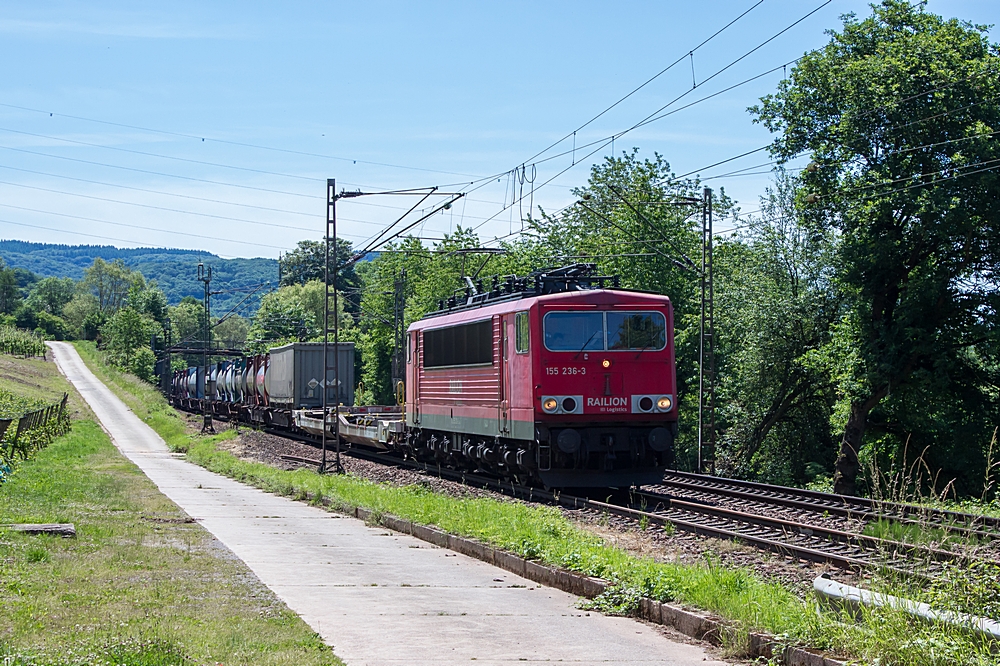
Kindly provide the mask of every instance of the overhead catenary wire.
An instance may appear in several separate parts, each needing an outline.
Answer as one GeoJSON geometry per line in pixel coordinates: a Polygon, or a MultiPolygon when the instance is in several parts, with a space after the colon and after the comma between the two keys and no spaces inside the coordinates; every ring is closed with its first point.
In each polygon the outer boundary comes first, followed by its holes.
{"type": "MultiPolygon", "coordinates": [[[[827,0],[825,2],[783,29],[715,72],[694,87],[688,89],[641,120],[629,127],[610,136],[599,139],[586,144],[576,146],[576,150],[599,144],[605,145],[639,128],[707,100],[763,77],[802,59],[799,58],[767,70],[693,102],[680,108],[667,113],[661,113],[671,106],[751,55],[758,50],[811,16],[832,2],[834,0],[827,0]]],[[[537,164],[571,154],[567,151],[546,158],[542,160],[530,159],[526,162],[533,162],[537,164]]]]}
{"type": "Polygon", "coordinates": [[[721,28],[657,73],[575,129],[557,141],[525,160],[522,164],[533,163],[539,157],[547,152],[552,148],[573,136],[615,108],[677,65],[702,48],[762,4],[764,0],[760,0],[727,23],[721,28]]]}
{"type": "MultiPolygon", "coordinates": [[[[979,72],[971,75],[962,79],[955,81],[949,81],[945,82],[939,86],[928,91],[924,91],[901,99],[897,101],[897,104],[929,94],[954,86],[963,81],[971,79],[984,74],[983,72],[979,72]]],[[[716,76],[730,67],[734,64],[762,46],[775,38],[795,25],[796,25],[812,14],[826,6],[830,2],[826,2],[815,9],[811,12],[780,32],[770,38],[762,44],[760,45],[732,63],[731,63],[711,76],[709,78],[702,82],[702,85],[708,80],[716,76]]],[[[621,136],[635,128],[643,125],[648,122],[654,121],[676,111],[675,109],[667,114],[659,115],[653,114],[637,124],[630,128],[614,135],[609,139],[612,141],[616,138],[621,136]]],[[[720,163],[713,164],[709,167],[704,167],[701,169],[697,170],[678,176],[672,177],[676,179],[697,173],[713,166],[718,166],[719,164],[728,162],[753,153],[759,152],[768,148],[769,146],[762,147],[736,157],[737,158],[731,158],[720,163]]],[[[953,109],[948,111],[929,118],[922,119],[914,122],[921,122],[953,113],[963,110],[973,105],[968,106],[957,109],[953,109]]],[[[603,139],[584,145],[593,145],[601,143],[602,147],[608,144],[608,139],[603,139]]],[[[515,233],[511,233],[499,238],[506,238],[517,234],[515,233]]],[[[721,93],[722,91],[718,93],[714,93],[714,94],[702,99],[707,99],[721,93]]],[[[792,61],[786,64],[790,64],[802,59],[800,58],[797,59],[792,61]]],[[[668,106],[676,101],[676,99],[668,103],[667,107],[668,106]]],[[[480,224],[474,228],[477,229],[484,225],[480,224]]],[[[544,185],[548,184],[552,179],[542,184],[544,185]]],[[[560,175],[566,171],[564,170],[556,175],[560,175]]],[[[574,148],[578,150],[581,146],[577,146],[574,148]]],[[[574,159],[574,165],[578,161],[574,159]]],[[[726,90],[731,89],[735,86],[732,86],[726,90]]],[[[778,68],[776,68],[769,71],[774,71],[778,68]]],[[[760,74],[758,76],[753,78],[759,78],[760,74]]],[[[780,67],[783,69],[785,66],[780,67]]],[[[968,138],[974,138],[973,136],[968,138]]],[[[964,139],[958,139],[961,140],[966,140],[964,139]]]]}
{"type": "MultiPolygon", "coordinates": [[[[824,2],[740,56],[731,61],[704,79],[698,86],[702,86],[717,77],[757,51],[798,25],[831,3],[833,0],[826,0],[824,2]]],[[[688,95],[697,88],[691,88],[680,94],[664,105],[638,122],[612,136],[595,142],[590,145],[599,144],[598,148],[591,152],[580,161],[581,162],[610,144],[613,139],[618,139],[637,128],[646,124],[663,111],[688,95]]],[[[540,189],[578,163],[575,159],[572,164],[544,182],[535,189],[540,189]]],[[[505,211],[505,207],[473,229],[478,229],[505,211]]],[[[751,152],[756,152],[767,148],[765,147],[751,152]]]]}
{"type": "MultiPolygon", "coordinates": [[[[523,161],[522,166],[531,163],[534,165],[554,159],[572,152],[574,156],[573,161],[570,166],[571,167],[578,163],[575,157],[575,152],[580,147],[574,146],[573,150],[548,157],[543,160],[537,160],[536,158],[570,136],[575,136],[575,131],[527,160],[523,161]]],[[[727,69],[757,50],[810,16],[817,11],[831,2],[833,0],[828,0],[811,12],[758,46],[735,61],[729,64],[725,69],[727,69]]],[[[503,207],[493,215],[485,219],[479,224],[472,228],[476,230],[495,219],[501,214],[516,203],[520,204],[523,200],[525,196],[513,197],[510,203],[504,202],[503,207]]],[[[580,160],[581,162],[594,154],[599,150],[605,147],[609,143],[613,144],[614,138],[619,138],[633,129],[635,129],[635,125],[627,130],[617,133],[606,139],[593,142],[587,145],[601,144],[598,149],[590,152],[580,160]]],[[[473,188],[468,192],[477,191],[497,177],[501,177],[506,174],[514,173],[514,170],[507,170],[468,184],[473,188]]],[[[567,171],[568,168],[560,171],[554,176],[550,178],[537,187],[532,188],[530,194],[532,198],[535,191],[544,186],[552,184],[553,180],[567,171]]],[[[726,28],[750,11],[748,10],[742,14],[716,33],[702,44],[706,43],[719,34],[726,28]]],[[[584,125],[585,126],[605,113],[618,103],[616,103],[584,125]]],[[[690,90],[666,105],[668,106],[689,93],[690,90]]],[[[721,73],[720,70],[701,83],[704,83],[721,73]]],[[[679,62],[688,57],[687,51],[678,61],[679,62]]],[[[760,78],[761,74],[752,78],[755,79],[760,78]]],[[[663,110],[666,106],[659,108],[658,112],[663,110]]],[[[776,71],[776,67],[769,71],[776,71]]],[[[752,9],[758,5],[750,8],[752,9]]],[[[623,99],[618,102],[625,100],[623,99]]]]}

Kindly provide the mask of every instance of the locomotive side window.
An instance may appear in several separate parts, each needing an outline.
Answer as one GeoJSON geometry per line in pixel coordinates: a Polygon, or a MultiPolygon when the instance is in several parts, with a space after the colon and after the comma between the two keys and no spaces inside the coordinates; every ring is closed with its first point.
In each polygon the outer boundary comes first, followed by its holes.
{"type": "Polygon", "coordinates": [[[437,329],[425,330],[423,334],[424,344],[423,364],[425,368],[470,365],[489,364],[493,362],[493,325],[491,319],[437,329]]]}
{"type": "Polygon", "coordinates": [[[603,312],[552,312],[545,315],[543,322],[545,347],[551,351],[572,351],[605,350],[604,323],[603,312]]]}
{"type": "Polygon", "coordinates": [[[664,348],[666,343],[666,334],[665,319],[662,313],[653,311],[647,312],[633,312],[629,313],[611,312],[606,313],[608,344],[608,350],[659,350],[664,348]]]}
{"type": "Polygon", "coordinates": [[[528,312],[517,312],[515,319],[515,352],[521,354],[529,352],[529,339],[530,341],[528,312]]]}

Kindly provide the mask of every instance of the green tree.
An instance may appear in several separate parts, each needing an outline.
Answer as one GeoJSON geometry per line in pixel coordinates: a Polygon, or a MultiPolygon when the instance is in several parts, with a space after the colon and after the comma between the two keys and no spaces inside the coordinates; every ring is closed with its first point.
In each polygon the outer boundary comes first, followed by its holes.
{"type": "Polygon", "coordinates": [[[170,322],[173,344],[190,343],[196,343],[204,340],[204,331],[205,311],[201,301],[189,296],[183,298],[177,306],[167,308],[170,322]]]}
{"type": "Polygon", "coordinates": [[[796,217],[794,198],[797,181],[779,172],[776,186],[762,200],[762,213],[743,224],[735,237],[719,243],[715,251],[716,281],[716,329],[725,364],[721,365],[718,397],[720,434],[719,473],[740,478],[753,477],[773,483],[802,484],[831,472],[835,449],[829,427],[834,401],[833,380],[825,364],[817,361],[816,352],[829,343],[833,325],[843,313],[843,300],[833,279],[832,261],[836,246],[836,236],[805,228],[796,217]]]}
{"type": "Polygon", "coordinates": [[[17,276],[14,270],[6,267],[2,259],[0,259],[0,314],[12,314],[20,304],[20,291],[17,276]]]}
{"type": "Polygon", "coordinates": [[[62,311],[62,315],[71,331],[78,335],[87,339],[83,332],[83,326],[84,322],[88,316],[96,314],[99,310],[97,299],[93,294],[85,292],[77,292],[70,301],[63,306],[62,311]]]}
{"type": "MultiPolygon", "coordinates": [[[[270,347],[294,341],[322,340],[322,332],[325,303],[323,281],[312,280],[303,285],[294,284],[281,288],[264,296],[247,334],[251,348],[262,352],[270,347]]],[[[350,329],[353,323],[352,317],[345,312],[345,300],[342,294],[338,301],[340,316],[339,324],[342,330],[350,329]]]]}
{"type": "Polygon", "coordinates": [[[70,327],[63,318],[49,313],[45,311],[36,312],[36,332],[40,333],[45,337],[49,339],[62,340],[74,337],[70,327]]]}
{"type": "Polygon", "coordinates": [[[132,307],[122,307],[113,314],[101,328],[101,335],[105,351],[109,362],[125,370],[134,370],[137,357],[143,355],[140,350],[149,348],[152,336],[158,334],[161,330],[158,324],[132,307]]]}
{"type": "Polygon", "coordinates": [[[84,270],[84,278],[81,284],[82,289],[93,294],[97,299],[100,312],[107,314],[112,314],[124,305],[130,293],[145,286],[145,281],[141,273],[128,269],[120,258],[109,263],[100,258],[96,258],[92,266],[84,270]]]}
{"type": "Polygon", "coordinates": [[[77,286],[72,278],[65,278],[47,277],[33,284],[26,302],[35,312],[44,312],[54,315],[60,316],[65,305],[71,301],[76,292],[77,286]]]}
{"type": "MultiPolygon", "coordinates": [[[[317,241],[306,240],[298,242],[296,249],[283,255],[279,260],[280,286],[304,285],[313,280],[323,281],[325,277],[325,243],[317,241]]],[[[348,265],[348,261],[354,254],[352,243],[338,237],[336,247],[336,258],[342,268],[339,272],[337,285],[339,290],[348,297],[347,311],[356,313],[360,304],[360,296],[358,292],[360,283],[354,264],[348,265]]],[[[334,265],[334,248],[331,246],[331,272],[334,265]]]]}
{"type": "Polygon", "coordinates": [[[871,413],[891,394],[928,387],[948,376],[989,374],[982,360],[992,357],[998,299],[996,270],[1000,263],[1000,212],[995,199],[1000,184],[993,161],[1000,159],[1000,144],[992,135],[1000,126],[1000,60],[983,27],[941,18],[903,0],[884,0],[865,21],[850,14],[825,47],[806,54],[779,88],[751,110],[760,122],[778,135],[771,152],[782,161],[807,152],[819,168],[805,171],[798,199],[807,223],[840,235],[837,279],[851,302],[851,315],[841,328],[852,365],[839,371],[840,390],[846,404],[835,478],[836,492],[855,494],[859,459],[871,413]]]}
{"type": "Polygon", "coordinates": [[[214,336],[222,346],[229,348],[242,348],[246,342],[249,329],[249,322],[244,318],[237,315],[230,315],[220,322],[216,322],[214,329],[214,336]]]}
{"type": "Polygon", "coordinates": [[[162,323],[168,314],[167,298],[162,290],[154,282],[144,286],[141,282],[134,282],[128,298],[129,305],[141,313],[158,322],[162,323]]]}

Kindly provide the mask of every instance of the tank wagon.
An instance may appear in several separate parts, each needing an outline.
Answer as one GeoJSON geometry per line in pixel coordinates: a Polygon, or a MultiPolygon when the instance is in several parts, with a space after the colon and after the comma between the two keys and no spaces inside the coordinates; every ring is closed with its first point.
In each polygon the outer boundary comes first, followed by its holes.
{"type": "MultiPolygon", "coordinates": [[[[207,379],[204,366],[191,367],[174,373],[171,385],[171,402],[183,410],[201,413],[206,410],[221,418],[270,427],[294,429],[294,412],[321,407],[324,387],[328,392],[328,405],[354,404],[354,343],[339,343],[339,361],[340,381],[335,381],[332,370],[324,377],[322,343],[294,343],[270,349],[268,353],[250,356],[233,361],[222,361],[209,365],[207,379]]],[[[331,344],[328,365],[332,367],[335,350],[331,344]]]]}
{"type": "MultiPolygon", "coordinates": [[[[341,392],[337,414],[341,437],[351,444],[404,453],[415,458],[461,469],[487,471],[505,478],[552,487],[618,487],[657,482],[672,464],[678,419],[672,309],[666,296],[619,289],[616,278],[591,275],[594,265],[582,264],[524,278],[497,280],[488,288],[469,279],[465,293],[441,304],[441,309],[410,325],[405,338],[405,399],[400,407],[352,407],[353,396],[341,392]]],[[[319,404],[275,399],[277,365],[291,369],[281,395],[294,393],[288,386],[304,386],[300,366],[276,360],[283,353],[276,348],[269,354],[214,369],[223,379],[223,391],[236,417],[314,436],[322,435],[323,415],[319,404]]],[[[187,393],[174,403],[186,408],[201,407],[199,369],[191,368],[175,377],[175,396],[187,393]]]]}

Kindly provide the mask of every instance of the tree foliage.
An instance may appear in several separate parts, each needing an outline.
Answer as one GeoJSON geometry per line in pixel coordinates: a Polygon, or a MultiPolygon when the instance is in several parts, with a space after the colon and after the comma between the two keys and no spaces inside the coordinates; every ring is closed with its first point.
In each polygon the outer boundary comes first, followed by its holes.
{"type": "Polygon", "coordinates": [[[831,260],[836,250],[836,236],[805,228],[794,214],[794,198],[797,181],[779,172],[775,187],[763,198],[761,214],[747,222],[735,236],[716,247],[717,329],[724,356],[719,391],[721,438],[718,468],[721,474],[787,484],[803,484],[826,474],[832,443],[829,426],[835,397],[829,372],[816,355],[830,340],[832,326],[844,312],[843,299],[835,283],[831,260]]]}
{"type": "Polygon", "coordinates": [[[940,17],[902,0],[884,0],[865,21],[847,15],[842,31],[832,32],[828,46],[803,56],[777,91],[752,110],[760,122],[779,135],[771,150],[782,161],[807,152],[819,168],[805,173],[798,200],[806,223],[838,234],[837,281],[853,306],[842,330],[851,338],[853,366],[838,373],[846,379],[838,387],[848,403],[835,479],[837,492],[854,493],[861,449],[871,413],[891,395],[916,390],[926,395],[933,386],[950,395],[963,392],[960,377],[978,377],[981,390],[991,390],[996,382],[985,345],[994,340],[998,299],[996,266],[1000,265],[1000,211],[994,202],[1000,181],[990,165],[1000,156],[1000,145],[992,135],[1000,128],[1000,59],[987,38],[986,28],[940,17]]]}
{"type": "MultiPolygon", "coordinates": [[[[325,257],[325,243],[317,241],[306,240],[298,242],[296,249],[283,255],[279,260],[280,286],[305,285],[312,281],[323,281],[326,276],[325,257]]],[[[355,264],[348,263],[353,255],[353,248],[351,243],[342,238],[337,238],[336,250],[331,246],[330,269],[332,274],[335,265],[341,266],[337,278],[337,288],[348,296],[347,311],[356,312],[360,299],[358,292],[360,288],[360,282],[355,269],[355,264]]]]}
{"type": "MultiPolygon", "coordinates": [[[[262,352],[270,347],[297,341],[317,341],[323,339],[324,309],[324,283],[319,280],[312,280],[304,284],[290,284],[264,296],[247,332],[246,337],[252,350],[262,352]]],[[[344,312],[345,300],[341,294],[338,304],[340,315],[340,328],[346,331],[352,327],[353,319],[344,312]]],[[[331,293],[330,301],[332,306],[332,288],[328,288],[331,293]]]]}

